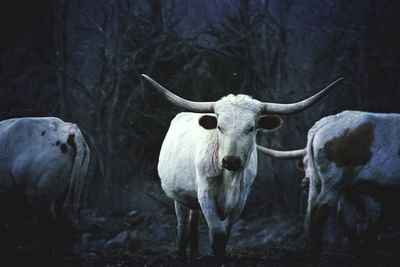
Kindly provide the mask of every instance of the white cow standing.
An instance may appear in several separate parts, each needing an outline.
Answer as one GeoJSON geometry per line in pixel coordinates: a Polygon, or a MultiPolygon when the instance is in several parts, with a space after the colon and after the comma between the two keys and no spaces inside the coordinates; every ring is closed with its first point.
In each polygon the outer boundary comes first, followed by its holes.
{"type": "Polygon", "coordinates": [[[0,194],[5,194],[11,192],[22,192],[32,206],[34,212],[37,207],[48,209],[50,215],[54,217],[62,217],[73,220],[78,210],[82,190],[85,182],[90,156],[90,151],[78,127],[74,124],[65,122],[57,118],[50,117],[18,118],[5,120],[0,122],[0,194]],[[57,202],[63,204],[59,210],[56,206],[57,202]]]}
{"type": "Polygon", "coordinates": [[[303,101],[292,104],[286,104],[264,103],[245,95],[229,95],[215,102],[195,102],[186,100],[175,95],[144,74],[143,76],[157,90],[175,105],[198,113],[180,113],[172,121],[161,148],[158,166],[158,171],[163,189],[168,196],[174,200],[178,224],[177,228],[179,243],[179,254],[185,256],[188,240],[191,244],[191,253],[195,255],[198,251],[198,230],[199,208],[202,211],[208,225],[210,239],[214,256],[221,262],[224,258],[226,246],[232,226],[238,219],[244,207],[257,171],[257,152],[255,148],[256,130],[260,128],[270,130],[277,128],[281,122],[277,116],[261,116],[265,114],[292,114],[303,110],[315,103],[324,96],[335,82],[317,94],[303,101]]]}
{"type": "MultiPolygon", "coordinates": [[[[400,199],[400,114],[383,114],[355,111],[345,111],[338,114],[326,117],[315,123],[308,133],[307,148],[299,150],[282,152],[260,147],[258,149],[268,155],[281,158],[289,158],[304,157],[304,164],[306,175],[310,180],[307,212],[305,224],[310,237],[311,247],[317,251],[321,250],[323,232],[326,221],[330,213],[337,210],[337,204],[350,205],[350,208],[359,206],[359,198],[363,195],[371,197],[377,202],[386,206],[396,205],[400,199]]],[[[371,218],[376,217],[374,214],[370,214],[371,218]]],[[[375,213],[376,208],[369,213],[375,213]]]]}

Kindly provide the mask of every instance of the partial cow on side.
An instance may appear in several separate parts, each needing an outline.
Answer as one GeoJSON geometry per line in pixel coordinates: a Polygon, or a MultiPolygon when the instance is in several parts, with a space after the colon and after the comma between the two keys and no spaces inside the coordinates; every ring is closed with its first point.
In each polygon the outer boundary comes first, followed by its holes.
{"type": "Polygon", "coordinates": [[[168,196],[174,200],[178,224],[179,254],[186,255],[186,248],[189,241],[191,245],[191,253],[197,253],[198,247],[198,229],[199,209],[203,212],[208,225],[212,250],[218,261],[222,261],[233,224],[237,221],[244,207],[257,171],[257,151],[255,147],[256,130],[260,128],[271,130],[279,126],[281,122],[277,116],[262,116],[270,114],[290,114],[302,111],[317,102],[327,93],[334,83],[315,95],[298,103],[289,104],[264,103],[245,95],[229,95],[215,102],[195,102],[186,100],[172,93],[147,76],[143,75],[153,86],[157,90],[175,105],[197,113],[180,113],[172,121],[161,148],[158,166],[158,171],[163,189],[168,196]]]}
{"type": "Polygon", "coordinates": [[[304,163],[306,175],[310,180],[306,224],[312,248],[320,250],[325,223],[330,213],[335,211],[340,200],[344,198],[343,204],[357,206],[361,196],[365,195],[371,197],[384,207],[394,206],[400,199],[400,114],[383,114],[354,111],[345,111],[335,115],[326,117],[320,120],[309,130],[306,149],[282,152],[260,147],[259,150],[271,156],[284,158],[289,155],[293,158],[304,157],[304,163]]]}
{"type": "MultiPolygon", "coordinates": [[[[336,210],[332,212],[336,220],[335,220],[342,228],[352,251],[358,252],[363,249],[367,249],[374,245],[376,240],[378,231],[382,226],[380,225],[382,221],[381,206],[373,197],[357,193],[350,190],[342,194],[338,201],[336,210]]],[[[308,177],[304,177],[301,184],[301,188],[306,194],[308,196],[310,182],[308,177]]]]}
{"type": "Polygon", "coordinates": [[[90,157],[90,151],[78,127],[74,124],[65,122],[57,118],[51,117],[27,117],[4,120],[0,122],[0,195],[16,192],[22,193],[30,205],[33,212],[38,208],[48,210],[49,215],[70,220],[74,220],[79,207],[82,190],[84,185],[90,157]]]}

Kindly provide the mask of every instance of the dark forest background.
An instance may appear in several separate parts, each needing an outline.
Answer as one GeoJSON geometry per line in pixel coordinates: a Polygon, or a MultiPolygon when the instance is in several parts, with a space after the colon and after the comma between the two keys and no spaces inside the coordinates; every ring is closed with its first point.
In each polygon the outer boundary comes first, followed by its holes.
{"type": "MultiPolygon", "coordinates": [[[[307,130],[320,118],[347,109],[381,112],[400,112],[400,40],[399,36],[400,16],[400,2],[396,0],[260,0],[192,1],[176,0],[157,1],[131,0],[16,0],[1,3],[0,12],[0,119],[28,116],[57,116],[64,120],[77,123],[89,144],[92,156],[90,170],[84,193],[84,206],[112,213],[125,213],[132,209],[157,212],[160,208],[171,211],[172,202],[164,196],[159,184],[156,168],[160,146],[172,118],[180,111],[156,93],[140,77],[141,72],[149,75],[174,92],[188,99],[203,101],[216,100],[225,95],[243,93],[263,101],[287,103],[298,101],[313,94],[336,78],[344,76],[346,80],[318,104],[300,114],[283,117],[283,126],[276,132],[259,134],[258,143],[277,149],[292,149],[305,147],[307,130]]],[[[301,201],[300,182],[304,175],[295,168],[295,163],[270,159],[260,154],[258,175],[243,216],[249,218],[260,216],[275,218],[292,217],[298,218],[301,201]]]]}

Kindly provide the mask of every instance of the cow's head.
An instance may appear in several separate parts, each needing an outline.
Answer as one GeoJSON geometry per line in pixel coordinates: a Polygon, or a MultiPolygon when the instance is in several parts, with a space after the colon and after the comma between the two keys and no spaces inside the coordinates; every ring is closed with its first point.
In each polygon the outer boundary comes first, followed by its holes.
{"type": "Polygon", "coordinates": [[[194,112],[207,113],[212,113],[201,116],[198,123],[205,129],[218,131],[219,156],[221,166],[229,171],[237,171],[243,169],[246,165],[249,157],[255,145],[256,131],[258,129],[273,130],[280,126],[281,122],[280,118],[274,115],[281,114],[291,114],[299,112],[311,106],[320,100],[329,90],[335,83],[343,78],[337,80],[321,91],[313,96],[300,102],[291,104],[266,103],[253,99],[246,95],[228,95],[215,102],[195,102],[184,99],[174,94],[162,86],[146,75],[141,75],[152,84],[154,88],[165,96],[169,101],[178,106],[194,112]]]}
{"type": "Polygon", "coordinates": [[[214,109],[214,114],[207,114],[200,117],[199,122],[200,126],[206,129],[215,129],[218,135],[219,153],[220,165],[227,170],[232,171],[241,170],[246,164],[250,154],[254,147],[257,129],[273,130],[277,128],[281,125],[281,120],[278,116],[262,115],[262,103],[246,95],[229,95],[215,102],[214,109]]]}

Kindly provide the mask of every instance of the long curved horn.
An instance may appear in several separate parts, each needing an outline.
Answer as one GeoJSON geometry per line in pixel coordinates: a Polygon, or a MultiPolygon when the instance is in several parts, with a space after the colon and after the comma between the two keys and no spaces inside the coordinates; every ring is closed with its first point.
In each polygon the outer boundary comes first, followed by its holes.
{"type": "Polygon", "coordinates": [[[344,79],[343,76],[330,84],[318,93],[302,101],[295,103],[289,104],[269,103],[265,102],[264,104],[263,113],[266,114],[292,114],[300,112],[310,107],[314,104],[316,103],[332,89],[335,84],[344,79]]]}
{"type": "Polygon", "coordinates": [[[156,90],[167,98],[170,102],[179,107],[195,112],[207,113],[210,112],[210,113],[214,112],[214,103],[216,102],[200,102],[190,101],[180,97],[174,94],[164,87],[145,74],[140,74],[148,81],[149,81],[156,90]]]}
{"type": "Polygon", "coordinates": [[[303,158],[306,154],[306,149],[302,149],[289,151],[280,151],[271,149],[261,146],[257,145],[257,150],[265,154],[274,158],[290,160],[295,159],[299,159],[303,158]]]}

